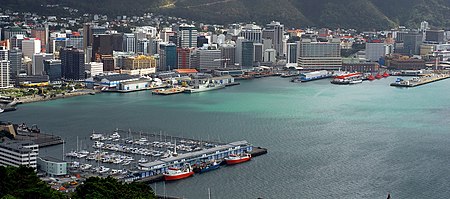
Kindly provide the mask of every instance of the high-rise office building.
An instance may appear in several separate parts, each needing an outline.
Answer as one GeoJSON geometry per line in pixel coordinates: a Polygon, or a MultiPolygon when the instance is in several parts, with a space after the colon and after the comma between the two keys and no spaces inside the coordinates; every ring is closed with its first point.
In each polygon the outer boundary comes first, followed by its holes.
{"type": "Polygon", "coordinates": [[[123,46],[122,51],[127,52],[136,52],[136,38],[134,34],[125,33],[124,35],[123,33],[123,46]]]}
{"type": "Polygon", "coordinates": [[[190,48],[177,48],[177,55],[178,59],[177,66],[178,64],[178,69],[184,69],[191,68],[191,63],[190,56],[191,58],[192,49],[190,48]]]}
{"type": "Polygon", "coordinates": [[[26,68],[23,67],[22,61],[22,57],[23,55],[21,50],[17,48],[13,48],[15,49],[11,49],[8,53],[8,55],[10,63],[10,76],[11,82],[15,82],[16,78],[20,74],[24,72],[26,72],[26,68]]]}
{"type": "Polygon", "coordinates": [[[44,69],[45,75],[48,75],[50,81],[59,81],[61,78],[61,60],[56,60],[53,59],[49,60],[44,60],[44,69]]]}
{"type": "Polygon", "coordinates": [[[113,45],[112,36],[109,34],[97,34],[93,36],[92,51],[92,56],[91,61],[99,61],[101,57],[101,55],[112,55],[113,51],[113,45]]]}
{"type": "Polygon", "coordinates": [[[257,63],[263,62],[264,47],[262,43],[254,43],[254,54],[253,52],[254,58],[253,57],[254,61],[255,62],[259,62],[257,63]]]}
{"type": "Polygon", "coordinates": [[[420,54],[420,45],[422,44],[423,38],[423,33],[411,32],[405,35],[404,36],[404,45],[403,52],[409,54],[413,55],[417,55],[420,54]]]}
{"type": "Polygon", "coordinates": [[[276,53],[280,56],[284,54],[283,47],[284,26],[285,25],[280,24],[280,22],[270,22],[272,23],[268,24],[267,23],[266,30],[268,30],[268,34],[271,32],[273,32],[273,43],[274,49],[278,52],[276,53]]]}
{"type": "Polygon", "coordinates": [[[67,36],[66,45],[66,47],[74,47],[78,49],[83,49],[83,37],[80,33],[76,32],[71,33],[73,34],[67,36]]]}
{"type": "Polygon", "coordinates": [[[199,49],[199,69],[202,70],[209,70],[221,68],[221,50],[213,49],[208,49],[204,48],[206,49],[199,49]]]}
{"type": "Polygon", "coordinates": [[[287,63],[297,63],[298,55],[298,44],[296,43],[288,43],[287,46],[287,51],[286,55],[287,59],[287,63]]]}
{"type": "Polygon", "coordinates": [[[366,43],[366,48],[365,52],[366,56],[366,59],[374,62],[378,62],[380,59],[381,58],[387,55],[394,53],[394,46],[393,44],[377,43],[366,43]]]}
{"type": "Polygon", "coordinates": [[[25,38],[22,42],[22,49],[23,55],[27,57],[32,58],[34,54],[42,52],[41,51],[41,42],[39,39],[35,38],[25,38]]]}
{"type": "Polygon", "coordinates": [[[81,80],[85,79],[85,63],[84,54],[83,50],[81,50],[74,48],[62,48],[64,49],[60,49],[61,69],[62,78],[68,80],[81,80]]]}
{"type": "Polygon", "coordinates": [[[0,46],[0,88],[5,88],[12,87],[11,81],[10,78],[10,63],[8,55],[8,50],[7,50],[2,46],[0,46]]]}
{"type": "Polygon", "coordinates": [[[253,56],[254,50],[254,46],[252,41],[245,41],[243,42],[242,43],[242,62],[241,66],[244,67],[251,67],[253,66],[254,58],[254,54],[253,56]]]}
{"type": "Polygon", "coordinates": [[[115,69],[115,61],[113,56],[111,55],[102,55],[101,57],[101,61],[103,64],[103,71],[114,71],[115,69]]]}
{"type": "Polygon", "coordinates": [[[427,30],[426,33],[426,37],[425,41],[430,42],[439,43],[444,43],[446,39],[445,36],[445,31],[443,30],[427,30]]]}
{"type": "Polygon", "coordinates": [[[19,35],[15,35],[9,39],[10,43],[10,49],[18,48],[18,49],[22,50],[22,43],[25,38],[24,35],[20,35],[19,33],[19,35]]]}
{"type": "Polygon", "coordinates": [[[262,41],[262,31],[261,27],[253,24],[248,24],[244,26],[239,34],[239,36],[243,37],[247,40],[251,41],[255,43],[261,43],[262,41]]]}
{"type": "Polygon", "coordinates": [[[18,27],[11,27],[9,28],[3,30],[4,35],[3,33],[3,39],[6,40],[10,39],[11,38],[16,35],[25,35],[26,37],[27,33],[26,30],[22,29],[18,27]]]}
{"type": "Polygon", "coordinates": [[[245,40],[246,41],[244,37],[238,37],[236,40],[235,57],[235,63],[241,65],[242,67],[242,44],[245,40]]]}
{"type": "Polygon", "coordinates": [[[45,35],[49,32],[43,27],[37,27],[39,28],[32,29],[31,32],[31,37],[34,38],[38,38],[41,42],[41,48],[40,46],[41,51],[39,52],[44,52],[46,51],[46,47],[48,38],[48,35],[45,35]]]}
{"type": "Polygon", "coordinates": [[[232,67],[235,65],[236,61],[236,47],[232,45],[228,44],[223,44],[220,46],[222,62],[222,67],[224,68],[228,67],[232,67]]]}
{"type": "Polygon", "coordinates": [[[198,33],[195,27],[196,26],[191,25],[183,24],[179,27],[177,34],[179,39],[178,46],[182,48],[193,48],[197,47],[197,39],[198,33]]]}
{"type": "Polygon", "coordinates": [[[32,75],[43,75],[44,73],[44,62],[45,60],[49,60],[54,59],[53,54],[43,53],[36,53],[38,54],[34,54],[32,58],[32,75]]]}
{"type": "Polygon", "coordinates": [[[337,70],[342,67],[341,48],[339,41],[323,42],[313,42],[309,39],[305,39],[300,42],[299,51],[298,66],[306,69],[317,70],[321,70],[325,69],[330,70],[337,70]]]}
{"type": "Polygon", "coordinates": [[[176,45],[172,43],[166,44],[168,43],[162,43],[164,44],[160,44],[160,54],[159,52],[160,57],[159,62],[160,60],[159,69],[161,71],[165,71],[175,69],[177,66],[177,54],[176,45]]]}
{"type": "Polygon", "coordinates": [[[266,49],[264,52],[264,57],[263,62],[268,63],[275,63],[276,61],[276,50],[274,49],[266,49]]]}
{"type": "Polygon", "coordinates": [[[150,48],[149,50],[150,46],[151,47],[150,43],[148,39],[142,39],[137,42],[137,49],[136,53],[144,55],[149,55],[150,48]]]}

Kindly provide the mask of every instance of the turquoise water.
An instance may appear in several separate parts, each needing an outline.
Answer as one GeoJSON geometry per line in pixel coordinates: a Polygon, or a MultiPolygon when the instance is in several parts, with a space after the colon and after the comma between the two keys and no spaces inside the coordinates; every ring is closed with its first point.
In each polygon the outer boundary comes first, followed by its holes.
{"type": "MultiPolygon", "coordinates": [[[[66,149],[75,149],[76,137],[87,138],[93,130],[110,132],[116,128],[160,132],[180,136],[225,141],[247,140],[255,145],[268,148],[269,153],[244,164],[224,168],[177,182],[152,184],[158,193],[184,197],[191,198],[207,198],[209,187],[214,198],[385,198],[388,192],[395,198],[448,198],[450,194],[448,187],[450,183],[450,92],[450,81],[446,80],[416,88],[404,89],[390,87],[389,83],[395,81],[395,77],[351,86],[331,85],[327,79],[298,85],[291,83],[286,79],[273,77],[241,82],[240,86],[231,87],[213,92],[167,96],[152,96],[150,92],[142,92],[123,94],[108,93],[23,105],[15,112],[1,114],[0,119],[39,125],[43,131],[61,135],[68,141],[66,149]]],[[[42,153],[61,155],[61,146],[42,149],[42,153]]]]}

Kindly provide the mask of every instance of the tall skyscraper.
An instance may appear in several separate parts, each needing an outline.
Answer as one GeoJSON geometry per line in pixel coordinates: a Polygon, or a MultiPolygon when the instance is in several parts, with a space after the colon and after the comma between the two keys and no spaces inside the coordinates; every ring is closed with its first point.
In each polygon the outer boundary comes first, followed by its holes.
{"type": "Polygon", "coordinates": [[[280,24],[280,22],[274,22],[274,21],[269,24],[267,24],[266,29],[267,31],[268,29],[268,33],[273,32],[273,44],[274,48],[277,52],[278,55],[281,56],[284,54],[283,47],[283,41],[284,29],[284,25],[280,24]]]}
{"type": "Polygon", "coordinates": [[[2,46],[0,46],[0,88],[5,88],[12,87],[10,77],[10,62],[8,56],[8,50],[7,50],[2,46]]]}
{"type": "Polygon", "coordinates": [[[160,54],[160,61],[159,69],[160,71],[164,71],[171,70],[177,68],[177,52],[176,48],[177,48],[175,44],[171,43],[167,44],[165,42],[164,44],[160,44],[160,51],[159,56],[160,54]]]}
{"type": "Polygon", "coordinates": [[[10,64],[10,76],[11,82],[15,82],[16,78],[21,72],[25,72],[26,70],[27,69],[23,67],[22,61],[22,57],[23,55],[20,49],[16,48],[13,49],[8,52],[8,53],[10,64]]]}
{"type": "Polygon", "coordinates": [[[235,63],[241,65],[242,67],[242,44],[245,40],[246,41],[244,37],[238,37],[236,40],[235,57],[235,63]]]}
{"type": "Polygon", "coordinates": [[[147,55],[149,54],[149,50],[151,50],[149,48],[151,47],[150,43],[148,39],[141,39],[143,40],[139,40],[137,44],[137,51],[136,51],[138,54],[147,55]]]}
{"type": "Polygon", "coordinates": [[[198,33],[195,27],[196,26],[191,25],[183,24],[179,27],[178,32],[178,37],[179,39],[178,46],[184,48],[195,48],[197,45],[197,39],[198,33]]]}
{"type": "Polygon", "coordinates": [[[254,58],[254,46],[252,41],[246,41],[242,42],[242,62],[241,66],[244,67],[251,67],[253,66],[254,58]]]}
{"type": "Polygon", "coordinates": [[[42,52],[41,51],[41,42],[39,39],[35,38],[25,38],[22,42],[22,49],[23,55],[27,57],[32,58],[34,54],[42,52]]]}
{"type": "Polygon", "coordinates": [[[60,49],[61,69],[61,75],[63,79],[70,80],[81,80],[85,79],[85,63],[84,54],[83,50],[81,50],[74,48],[62,48],[64,49],[60,49]]]}

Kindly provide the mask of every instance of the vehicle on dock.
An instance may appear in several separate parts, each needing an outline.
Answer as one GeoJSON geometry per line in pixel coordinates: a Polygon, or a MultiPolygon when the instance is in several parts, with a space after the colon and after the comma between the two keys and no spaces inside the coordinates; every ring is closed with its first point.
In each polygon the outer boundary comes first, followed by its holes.
{"type": "Polygon", "coordinates": [[[169,168],[164,174],[163,172],[164,180],[169,181],[179,180],[182,179],[187,178],[195,174],[194,173],[194,172],[189,164],[188,164],[183,168],[169,168]]]}
{"type": "Polygon", "coordinates": [[[228,165],[232,165],[237,164],[251,160],[251,156],[250,154],[246,154],[242,155],[231,154],[229,157],[225,158],[226,164],[228,165]]]}

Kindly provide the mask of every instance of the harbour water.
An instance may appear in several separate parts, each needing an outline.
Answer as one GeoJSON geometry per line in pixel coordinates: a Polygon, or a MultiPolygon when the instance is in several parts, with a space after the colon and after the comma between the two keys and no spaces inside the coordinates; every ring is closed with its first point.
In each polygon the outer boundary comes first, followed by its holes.
{"type": "MultiPolygon", "coordinates": [[[[76,137],[87,139],[92,132],[110,132],[117,128],[136,131],[159,132],[182,137],[230,142],[244,139],[255,145],[267,148],[269,153],[243,164],[223,168],[177,182],[151,184],[158,194],[194,198],[208,198],[208,188],[214,198],[386,198],[388,191],[393,198],[448,198],[450,191],[447,186],[450,182],[450,91],[450,80],[445,80],[414,88],[396,88],[388,85],[395,81],[395,77],[354,85],[332,85],[327,79],[297,85],[279,77],[270,77],[241,82],[239,86],[204,93],[163,96],[152,95],[150,91],[131,93],[108,93],[21,105],[17,111],[0,114],[0,119],[19,123],[38,124],[42,131],[60,135],[67,141],[66,150],[76,149],[76,137]]],[[[62,156],[62,145],[42,149],[40,153],[62,156]]]]}

